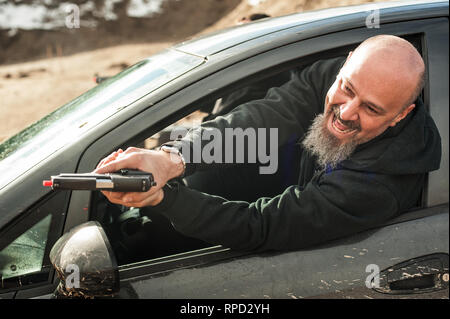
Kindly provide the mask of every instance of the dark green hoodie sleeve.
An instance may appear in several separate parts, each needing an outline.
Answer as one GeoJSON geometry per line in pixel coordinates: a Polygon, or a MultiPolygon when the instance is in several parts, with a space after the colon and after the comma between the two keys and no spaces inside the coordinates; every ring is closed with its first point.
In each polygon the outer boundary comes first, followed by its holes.
{"type": "MultiPolygon", "coordinates": [[[[161,204],[153,208],[169,218],[176,229],[185,235],[201,239],[212,244],[220,244],[238,250],[262,251],[267,250],[289,250],[302,248],[362,231],[393,217],[398,212],[399,204],[392,192],[375,177],[358,172],[342,170],[316,175],[303,191],[296,186],[291,186],[278,196],[271,198],[261,198],[253,203],[229,201],[223,198],[202,193],[177,184],[167,185],[165,189],[165,199],[161,204]]],[[[404,181],[399,181],[399,185],[404,181]]]]}

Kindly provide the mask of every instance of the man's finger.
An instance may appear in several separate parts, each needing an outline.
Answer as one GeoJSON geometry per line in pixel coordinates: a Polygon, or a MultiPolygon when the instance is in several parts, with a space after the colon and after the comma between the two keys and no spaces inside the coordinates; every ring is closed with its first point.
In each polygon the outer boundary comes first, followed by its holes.
{"type": "Polygon", "coordinates": [[[115,151],[111,153],[111,154],[104,158],[100,161],[96,168],[98,168],[105,165],[107,163],[111,161],[116,158],[119,154],[121,150],[120,148],[118,151],[115,151]]]}
{"type": "Polygon", "coordinates": [[[117,157],[112,157],[111,155],[109,156],[108,157],[103,159],[97,166],[96,168],[99,168],[103,166],[109,162],[110,162],[117,157]]]}
{"type": "Polygon", "coordinates": [[[131,208],[131,206],[123,202],[122,200],[108,197],[108,199],[111,203],[119,205],[128,206],[130,206],[131,208]]]}
{"type": "Polygon", "coordinates": [[[97,168],[94,172],[99,174],[106,173],[114,172],[124,168],[133,169],[138,169],[138,164],[135,159],[130,159],[130,157],[123,156],[125,157],[117,158],[115,159],[110,162],[106,163],[101,167],[97,168]]]}
{"type": "Polygon", "coordinates": [[[141,202],[147,199],[152,196],[157,191],[153,189],[152,189],[149,191],[144,193],[140,192],[129,192],[125,194],[122,198],[123,202],[126,203],[134,203],[141,202]]]}
{"type": "Polygon", "coordinates": [[[157,200],[160,195],[158,191],[152,194],[148,194],[148,192],[143,194],[141,193],[130,193],[133,194],[138,194],[135,196],[131,196],[127,198],[128,194],[124,197],[124,200],[122,205],[130,207],[140,207],[151,206],[155,204],[157,200]],[[147,196],[142,196],[145,194],[147,196]]]}
{"type": "Polygon", "coordinates": [[[101,192],[110,202],[114,204],[125,205],[124,201],[123,200],[123,195],[124,197],[126,193],[122,192],[115,192],[105,191],[101,191],[101,192]]]}
{"type": "Polygon", "coordinates": [[[120,147],[118,150],[113,152],[109,155],[101,160],[97,166],[96,169],[97,169],[103,166],[109,162],[110,162],[115,159],[121,154],[123,153],[123,151],[120,147]]]}
{"type": "Polygon", "coordinates": [[[127,154],[141,151],[142,149],[134,147],[128,147],[125,151],[124,153],[127,154]]]}
{"type": "Polygon", "coordinates": [[[110,193],[108,197],[111,198],[113,198],[119,200],[123,200],[123,199],[126,194],[125,192],[108,192],[110,193]]]}

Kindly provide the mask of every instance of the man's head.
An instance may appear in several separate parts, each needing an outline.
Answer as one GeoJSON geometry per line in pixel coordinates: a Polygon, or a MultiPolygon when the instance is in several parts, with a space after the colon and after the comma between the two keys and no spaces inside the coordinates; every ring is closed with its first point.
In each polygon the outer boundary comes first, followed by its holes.
{"type": "Polygon", "coordinates": [[[425,68],[423,60],[415,48],[407,41],[398,37],[389,35],[382,35],[367,39],[349,54],[335,81],[329,90],[326,97],[324,114],[316,118],[303,144],[319,157],[319,161],[322,165],[331,164],[332,166],[345,159],[351,154],[357,145],[367,142],[384,132],[387,128],[392,127],[405,118],[407,114],[413,110],[415,106],[414,102],[422,90],[424,80],[425,68]]]}

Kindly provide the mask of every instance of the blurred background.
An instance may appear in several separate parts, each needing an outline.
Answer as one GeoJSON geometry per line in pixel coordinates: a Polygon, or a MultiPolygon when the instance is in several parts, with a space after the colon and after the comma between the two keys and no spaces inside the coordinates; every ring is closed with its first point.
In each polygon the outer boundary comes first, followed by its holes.
{"type": "Polygon", "coordinates": [[[111,76],[146,57],[174,44],[204,34],[236,25],[256,13],[263,13],[274,17],[299,12],[380,1],[359,0],[157,0],[0,0],[0,143],[57,108],[68,102],[96,85],[95,78],[111,76]]]}

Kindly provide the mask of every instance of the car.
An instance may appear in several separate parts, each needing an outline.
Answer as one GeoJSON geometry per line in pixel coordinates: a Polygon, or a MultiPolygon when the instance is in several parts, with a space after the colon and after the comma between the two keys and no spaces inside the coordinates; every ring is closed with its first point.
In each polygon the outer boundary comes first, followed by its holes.
{"type": "Polygon", "coordinates": [[[448,298],[449,187],[448,138],[448,1],[407,1],[378,3],[321,10],[265,19],[234,27],[178,44],[144,60],[109,78],[0,145],[0,298],[49,298],[67,290],[71,282],[79,291],[65,296],[105,295],[115,298],[191,298],[259,299],[338,298],[448,298]],[[317,60],[345,55],[365,39],[378,34],[398,35],[410,41],[424,57],[427,69],[427,81],[421,96],[442,135],[442,156],[440,169],[428,174],[417,206],[384,224],[354,235],[298,251],[256,253],[235,251],[225,247],[213,245],[179,234],[164,217],[146,215],[144,209],[128,208],[112,204],[98,191],[55,191],[42,185],[42,181],[61,173],[90,173],[102,158],[119,148],[134,146],[153,148],[167,140],[167,132],[177,127],[191,127],[198,124],[218,99],[235,90],[293,69],[303,67],[317,60]],[[95,290],[89,290],[85,277],[94,282],[95,290]]]}

